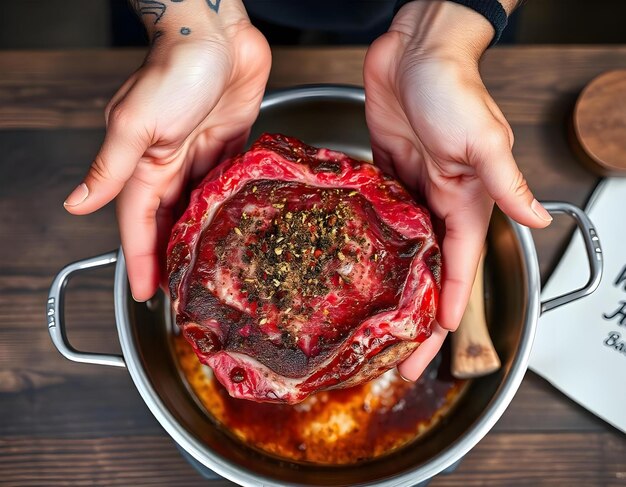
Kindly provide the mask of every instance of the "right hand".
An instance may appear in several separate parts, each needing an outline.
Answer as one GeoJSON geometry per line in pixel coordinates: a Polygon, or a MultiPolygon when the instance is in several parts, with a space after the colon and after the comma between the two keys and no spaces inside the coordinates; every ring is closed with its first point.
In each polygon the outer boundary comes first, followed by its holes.
{"type": "Polygon", "coordinates": [[[485,88],[479,73],[479,59],[493,37],[493,28],[483,16],[464,6],[452,2],[420,1],[407,3],[397,14],[388,33],[384,34],[369,48],[365,62],[364,76],[366,96],[366,114],[375,162],[388,172],[397,176],[410,190],[424,198],[434,216],[445,226],[442,244],[443,273],[439,306],[432,336],[399,366],[400,374],[409,379],[416,380],[442,345],[448,330],[454,331],[460,322],[468,302],[489,225],[494,200],[504,213],[521,224],[536,228],[546,227],[552,218],[534,197],[516,163],[512,152],[513,133],[506,119],[485,88]]]}
{"type": "Polygon", "coordinates": [[[189,182],[203,177],[216,163],[242,149],[258,111],[270,70],[271,54],[266,40],[245,16],[228,24],[229,17],[222,17],[215,32],[205,33],[193,28],[189,36],[179,36],[177,31],[167,32],[155,42],[142,67],[130,77],[115,95],[106,109],[106,137],[85,179],[66,200],[65,207],[71,214],[82,215],[97,210],[118,196],[117,207],[120,232],[132,294],[137,301],[147,300],[153,295],[162,279],[163,261],[174,216],[173,211],[189,182]]]}

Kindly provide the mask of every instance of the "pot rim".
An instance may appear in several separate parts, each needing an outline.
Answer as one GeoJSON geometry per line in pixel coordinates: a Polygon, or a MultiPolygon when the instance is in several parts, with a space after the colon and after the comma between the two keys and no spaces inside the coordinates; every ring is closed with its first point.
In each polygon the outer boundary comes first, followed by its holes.
{"type": "MultiPolygon", "coordinates": [[[[495,395],[474,424],[454,443],[450,445],[426,463],[385,480],[358,485],[377,485],[385,487],[408,487],[433,477],[454,464],[470,451],[492,428],[502,415],[512,400],[519,387],[527,369],[540,311],[540,277],[536,249],[529,229],[507,218],[519,244],[526,281],[524,285],[528,298],[519,345],[512,360],[510,369],[495,395]]],[[[119,337],[127,368],[136,387],[151,412],[173,440],[200,463],[221,476],[246,487],[277,484],[273,479],[250,471],[225,459],[209,450],[188,431],[182,427],[166,407],[152,386],[138,359],[130,327],[127,278],[124,256],[120,247],[115,275],[115,313],[119,337]]],[[[310,85],[274,91],[266,96],[261,107],[268,108],[284,101],[307,98],[341,99],[362,102],[365,97],[363,89],[359,87],[340,85],[310,85]]],[[[290,483],[280,485],[299,485],[290,483]]]]}

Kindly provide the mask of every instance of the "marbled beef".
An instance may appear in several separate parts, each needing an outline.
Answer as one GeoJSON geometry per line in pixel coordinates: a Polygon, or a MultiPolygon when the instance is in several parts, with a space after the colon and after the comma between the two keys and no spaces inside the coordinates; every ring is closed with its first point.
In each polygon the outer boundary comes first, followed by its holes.
{"type": "Polygon", "coordinates": [[[400,184],[369,163],[355,160],[339,152],[311,147],[291,137],[265,134],[246,153],[226,161],[212,171],[192,194],[190,205],[173,230],[168,249],[168,267],[171,297],[178,323],[200,360],[209,366],[232,396],[260,401],[296,403],[318,390],[351,386],[373,378],[399,363],[429,336],[438,301],[440,254],[427,211],[417,204],[400,184]]]}

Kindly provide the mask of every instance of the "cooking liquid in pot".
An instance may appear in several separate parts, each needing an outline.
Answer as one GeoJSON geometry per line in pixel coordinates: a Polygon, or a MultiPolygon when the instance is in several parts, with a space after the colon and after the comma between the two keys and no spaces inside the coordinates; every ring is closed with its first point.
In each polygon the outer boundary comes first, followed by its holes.
{"type": "Polygon", "coordinates": [[[394,369],[371,382],[351,388],[320,392],[295,405],[259,403],[230,397],[226,390],[214,377],[210,369],[199,362],[190,345],[181,335],[173,339],[181,370],[189,385],[210,416],[241,441],[254,448],[289,460],[338,465],[354,463],[375,458],[393,451],[422,436],[439,422],[457,401],[465,383],[451,377],[448,354],[444,352],[429,367],[416,383],[405,382],[394,369]]]}

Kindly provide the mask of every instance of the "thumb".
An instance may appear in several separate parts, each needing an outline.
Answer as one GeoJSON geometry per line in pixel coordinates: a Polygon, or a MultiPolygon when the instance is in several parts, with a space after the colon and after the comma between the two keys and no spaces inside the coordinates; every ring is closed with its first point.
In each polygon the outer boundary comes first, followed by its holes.
{"type": "Polygon", "coordinates": [[[140,159],[148,147],[149,141],[139,136],[139,132],[116,120],[110,123],[103,143],[83,182],[77,186],[64,202],[64,206],[68,212],[78,215],[87,214],[97,210],[107,204],[117,196],[133,173],[140,159]]]}
{"type": "Polygon", "coordinates": [[[508,142],[503,131],[502,136],[492,138],[492,143],[487,145],[487,150],[477,151],[474,155],[473,165],[486,190],[503,212],[520,224],[535,228],[543,228],[551,223],[552,218],[545,208],[535,199],[515,161],[508,142]]]}

